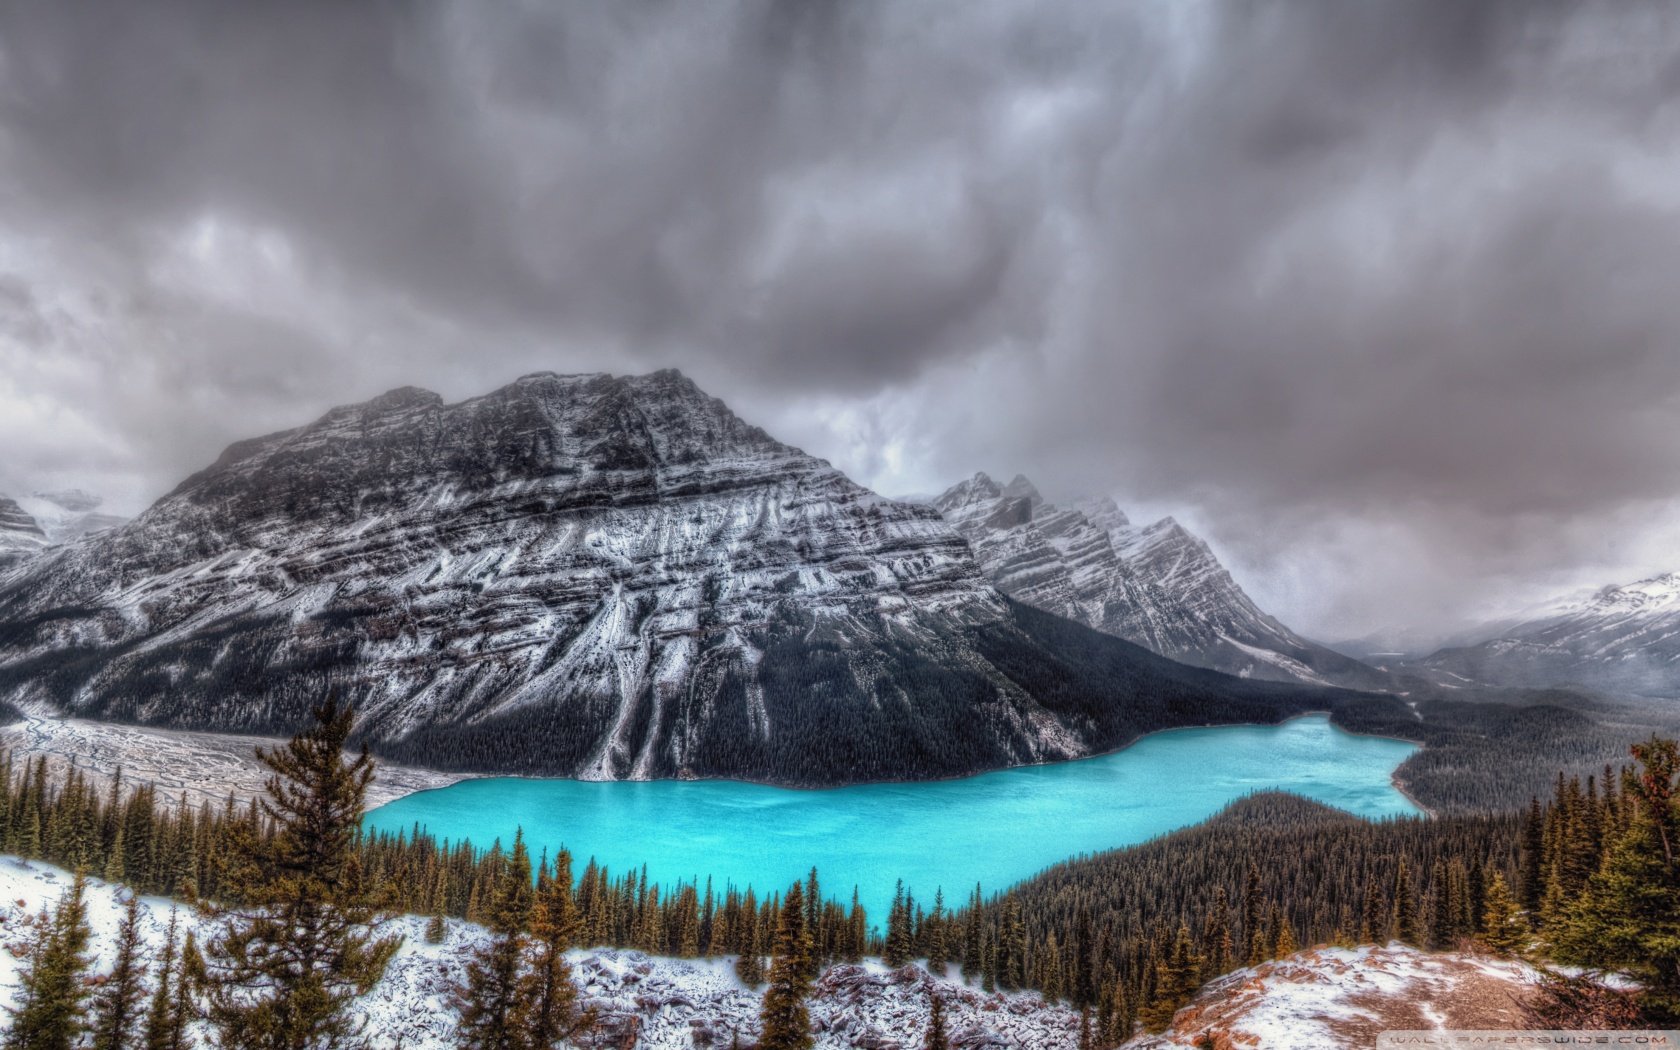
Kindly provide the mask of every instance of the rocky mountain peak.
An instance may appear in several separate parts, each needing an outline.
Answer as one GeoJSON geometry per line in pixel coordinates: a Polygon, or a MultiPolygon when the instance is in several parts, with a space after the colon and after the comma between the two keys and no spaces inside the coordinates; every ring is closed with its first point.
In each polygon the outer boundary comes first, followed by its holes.
{"type": "Polygon", "coordinates": [[[1046,502],[1031,481],[1020,475],[1001,488],[983,473],[938,496],[933,505],[965,536],[995,585],[1011,597],[1152,649],[1174,659],[1247,676],[1321,684],[1330,681],[1373,687],[1385,682],[1376,670],[1300,638],[1254,605],[1205,542],[1169,516],[1144,527],[1134,526],[1112,498],[1088,499],[1063,509],[1046,502]]]}
{"type": "Polygon", "coordinates": [[[1025,498],[1035,507],[1045,502],[1042,496],[1030,480],[1021,474],[1017,474],[1002,490],[1002,496],[1013,498],[1025,498]]]}
{"type": "Polygon", "coordinates": [[[45,535],[33,518],[23,510],[16,501],[0,494],[0,535],[16,535],[22,537],[30,537],[45,541],[45,535]]]}
{"type": "Polygon", "coordinates": [[[1470,682],[1503,686],[1536,687],[1579,684],[1621,695],[1673,697],[1676,668],[1680,666],[1680,574],[1665,573],[1627,584],[1606,586],[1588,598],[1563,598],[1520,622],[1496,624],[1478,633],[1479,644],[1449,646],[1402,667],[1454,687],[1470,682]]]}
{"type": "Polygon", "coordinates": [[[103,506],[103,498],[80,489],[71,489],[53,492],[36,492],[32,494],[35,499],[48,503],[64,511],[72,513],[84,513],[93,511],[103,506]]]}
{"type": "Polygon", "coordinates": [[[931,505],[948,521],[958,524],[977,514],[987,518],[993,512],[995,504],[1002,496],[1003,490],[989,475],[981,472],[953,486],[931,501],[931,505]]]}
{"type": "Polygon", "coordinates": [[[0,494],[0,570],[4,570],[34,555],[47,545],[47,538],[34,519],[20,507],[17,502],[0,494]]]}
{"type": "Polygon", "coordinates": [[[358,406],[364,418],[374,418],[395,413],[441,407],[444,402],[441,395],[418,387],[406,386],[388,391],[358,406]]]}
{"type": "Polygon", "coordinates": [[[1083,499],[1075,502],[1074,507],[1096,526],[1111,533],[1115,530],[1129,528],[1132,524],[1129,518],[1110,496],[1083,499]]]}
{"type": "MultiPolygon", "coordinates": [[[[605,779],[718,776],[813,784],[956,775],[1107,750],[1149,729],[1300,710],[1298,695],[1216,680],[1007,599],[988,581],[967,541],[934,508],[887,500],[739,417],[676,371],[640,376],[535,374],[458,404],[410,387],[330,411],[306,426],[240,442],[129,523],[41,553],[0,578],[0,621],[18,626],[0,637],[0,699],[19,707],[109,720],[223,731],[286,732],[307,720],[310,705],[331,690],[356,705],[359,732],[388,758],[436,767],[605,779]],[[1047,665],[1074,676],[1048,683],[1032,670],[1047,665]]],[[[981,532],[1033,535],[1058,559],[1114,558],[1102,532],[981,476],[962,505],[996,521],[981,532]]]]}

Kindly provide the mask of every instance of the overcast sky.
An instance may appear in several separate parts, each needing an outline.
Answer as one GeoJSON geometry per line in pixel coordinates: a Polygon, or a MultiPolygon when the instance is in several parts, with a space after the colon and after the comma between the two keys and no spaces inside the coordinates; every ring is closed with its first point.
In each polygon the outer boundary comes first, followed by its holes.
{"type": "Polygon", "coordinates": [[[677,365],[750,419],[888,494],[934,491],[975,471],[1029,474],[1051,496],[1110,491],[1138,516],[1172,512],[1204,534],[1260,603],[1302,631],[1332,640],[1377,631],[1434,633],[1556,593],[1680,567],[1680,6],[1427,0],[1247,3],[934,0],[746,2],[199,3],[11,0],[0,7],[0,491],[88,486],[132,512],[239,438],[304,423],[328,407],[410,383],[465,398],[535,370],[637,372],[677,365]]]}

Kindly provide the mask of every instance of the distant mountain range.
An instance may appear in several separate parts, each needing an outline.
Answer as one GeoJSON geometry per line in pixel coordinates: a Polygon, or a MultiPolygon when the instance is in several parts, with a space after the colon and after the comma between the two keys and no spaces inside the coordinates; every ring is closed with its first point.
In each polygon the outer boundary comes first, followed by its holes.
{"type": "Polygon", "coordinates": [[[1396,669],[1422,676],[1448,689],[1485,685],[1529,687],[1576,684],[1615,694],[1661,697],[1680,696],[1680,574],[1668,573],[1627,585],[1606,587],[1585,600],[1559,602],[1550,610],[1517,623],[1496,625],[1478,643],[1444,648],[1419,660],[1396,663],[1396,669]]]}
{"type": "Polygon", "coordinates": [[[82,536],[121,524],[125,519],[100,512],[102,498],[78,490],[38,494],[14,499],[0,494],[0,569],[20,562],[54,544],[70,542],[82,536]]]}
{"type": "Polygon", "coordinates": [[[1391,676],[1301,637],[1255,605],[1203,541],[1169,517],[1146,526],[1133,525],[1111,498],[1085,500],[1065,509],[1046,502],[1029,480],[1019,475],[1003,486],[982,472],[937,496],[932,503],[969,541],[980,564],[999,590],[1022,602],[1135,643],[1178,661],[1251,678],[1374,689],[1392,686],[1391,676]]]}
{"type": "MultiPolygon", "coordinates": [[[[226,731],[285,731],[305,722],[309,706],[333,689],[358,706],[358,731],[386,756],[436,767],[605,778],[725,776],[811,785],[942,776],[1107,751],[1151,730],[1177,725],[1273,721],[1309,708],[1335,707],[1338,693],[1197,670],[1013,598],[992,584],[993,547],[1015,535],[1002,518],[979,529],[948,499],[961,534],[934,509],[887,500],[740,419],[678,372],[635,377],[534,375],[459,405],[410,387],[334,411],[299,429],[237,443],[134,520],[60,546],[8,507],[3,520],[35,552],[0,578],[0,698],[18,706],[113,720],[226,731]]],[[[1198,542],[1167,522],[1116,545],[1102,508],[1078,535],[1110,550],[1112,603],[1133,592],[1148,602],[1134,617],[1137,638],[1199,654],[1264,650],[1236,670],[1275,677],[1293,637],[1250,605],[1198,542]]],[[[1287,656],[1327,682],[1338,669],[1305,644],[1287,656]]],[[[975,501],[1041,523],[1031,499],[1014,511],[970,485],[975,501]]]]}

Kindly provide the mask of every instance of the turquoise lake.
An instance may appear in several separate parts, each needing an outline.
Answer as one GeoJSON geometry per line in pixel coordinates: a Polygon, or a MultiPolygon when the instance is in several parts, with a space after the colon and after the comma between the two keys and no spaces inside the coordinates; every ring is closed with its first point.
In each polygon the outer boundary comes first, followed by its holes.
{"type": "Polygon", "coordinates": [[[1313,714],[1278,725],[1183,729],[1151,734],[1118,753],[1079,761],[1006,770],[957,780],[802,791],[733,781],[592,782],[510,778],[478,779],[401,798],[368,814],[368,826],[396,832],[420,824],[436,836],[487,846],[498,837],[508,844],[521,826],[533,852],[569,848],[578,873],[591,856],[617,874],[646,863],[650,879],[664,884],[712,876],[719,891],[725,882],[779,890],[816,865],[827,896],[848,896],[856,884],[872,917],[882,918],[899,877],[929,906],[937,886],[960,905],[977,882],[992,893],[1069,857],[1135,843],[1207,818],[1235,799],[1259,790],[1281,788],[1370,819],[1420,813],[1390,782],[1394,768],[1417,749],[1409,742],[1348,734],[1330,725],[1327,716],[1313,714]]]}

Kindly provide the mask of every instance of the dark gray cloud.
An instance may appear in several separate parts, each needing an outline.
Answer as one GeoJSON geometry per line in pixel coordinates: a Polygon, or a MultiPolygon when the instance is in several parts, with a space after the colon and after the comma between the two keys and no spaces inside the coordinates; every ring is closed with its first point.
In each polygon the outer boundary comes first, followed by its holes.
{"type": "Polygon", "coordinates": [[[464,397],[532,369],[683,367],[747,414],[891,491],[925,490],[973,469],[1028,471],[1050,490],[1104,489],[1191,518],[1282,616],[1323,634],[1433,625],[1598,575],[1667,567],[1680,492],[1680,209],[1680,21],[1661,3],[1416,2],[1091,4],[737,2],[144,4],[21,0],[0,7],[0,454],[0,485],[103,484],[137,501],[211,458],[226,440],[303,421],[330,404],[413,382],[464,397]]]}

